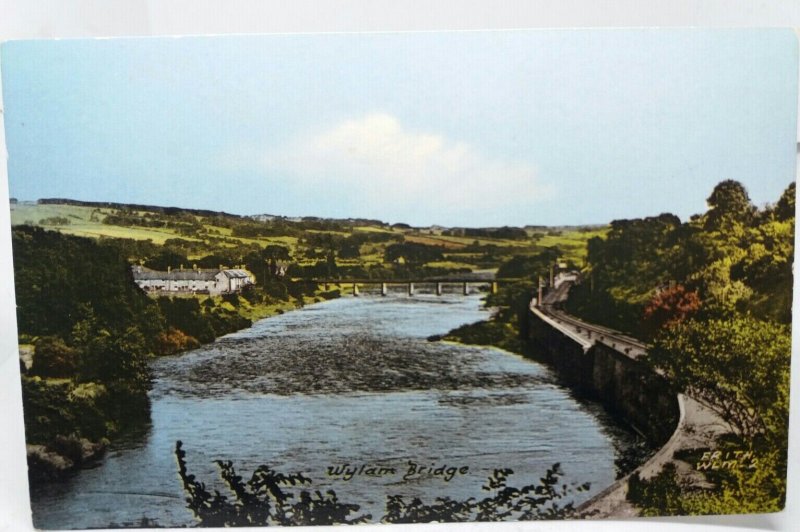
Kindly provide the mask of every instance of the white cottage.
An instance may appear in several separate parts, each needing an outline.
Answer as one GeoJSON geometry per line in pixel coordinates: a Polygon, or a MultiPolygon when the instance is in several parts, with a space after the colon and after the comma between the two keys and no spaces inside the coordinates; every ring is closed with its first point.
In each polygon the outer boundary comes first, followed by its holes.
{"type": "Polygon", "coordinates": [[[177,270],[157,271],[137,265],[133,265],[132,270],[134,280],[139,287],[148,292],[197,293],[207,293],[212,295],[239,292],[246,286],[255,283],[252,274],[242,269],[205,269],[177,270]]]}
{"type": "Polygon", "coordinates": [[[255,282],[251,274],[245,270],[241,269],[221,269],[214,277],[217,289],[222,293],[237,292],[241,290],[246,286],[255,282]]]}

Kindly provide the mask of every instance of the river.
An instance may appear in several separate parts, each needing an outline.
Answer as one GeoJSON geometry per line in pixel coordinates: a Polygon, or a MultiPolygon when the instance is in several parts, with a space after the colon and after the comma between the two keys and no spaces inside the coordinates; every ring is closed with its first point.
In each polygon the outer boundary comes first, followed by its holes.
{"type": "Polygon", "coordinates": [[[189,471],[214,488],[218,486],[215,459],[230,459],[245,479],[261,463],[285,473],[301,472],[313,480],[313,489],[335,490],[340,501],[358,504],[377,521],[383,515],[386,495],[418,496],[426,503],[440,496],[462,499],[487,496],[480,488],[495,468],[513,469],[509,484],[517,487],[536,482],[553,463],[560,462],[567,482],[591,482],[591,490],[573,496],[578,504],[611,484],[616,478],[615,462],[633,447],[633,436],[615,424],[598,406],[576,399],[547,367],[499,349],[426,341],[427,337],[490,316],[481,306],[480,295],[417,295],[410,297],[398,295],[335,299],[257,322],[251,327],[190,352],[154,360],[151,424],[143,430],[113,443],[103,460],[64,481],[37,486],[31,495],[36,528],[77,528],[139,525],[190,526],[196,523],[186,505],[173,454],[176,440],[183,440],[189,471]],[[415,475],[403,480],[411,464],[456,467],[461,470],[448,481],[440,476],[415,475]],[[392,472],[377,476],[357,475],[348,480],[328,473],[344,466],[378,466],[392,472]]]}

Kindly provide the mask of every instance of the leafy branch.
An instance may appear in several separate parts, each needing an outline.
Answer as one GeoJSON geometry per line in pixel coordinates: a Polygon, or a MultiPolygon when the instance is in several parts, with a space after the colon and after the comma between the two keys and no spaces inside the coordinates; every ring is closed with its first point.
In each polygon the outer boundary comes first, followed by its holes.
{"type": "MultiPolygon", "coordinates": [[[[271,526],[355,524],[373,521],[371,514],[356,515],[360,508],[358,504],[350,504],[339,501],[333,489],[324,492],[301,489],[294,494],[291,489],[310,485],[312,481],[300,473],[286,475],[275,471],[265,464],[258,467],[247,482],[235,471],[232,462],[216,460],[220,475],[233,496],[229,498],[215,489],[212,494],[204,484],[188,473],[182,442],[177,441],[175,450],[180,478],[187,496],[187,506],[203,526],[271,526]]],[[[426,504],[417,497],[407,500],[403,495],[387,495],[385,515],[378,521],[385,523],[412,523],[559,519],[585,517],[578,513],[572,502],[562,503],[569,495],[587,491],[591,484],[568,484],[560,482],[563,472],[556,462],[537,483],[519,488],[508,485],[508,479],[514,472],[510,469],[496,469],[482,488],[493,495],[478,500],[472,497],[460,502],[444,496],[436,498],[434,503],[426,504]]]]}

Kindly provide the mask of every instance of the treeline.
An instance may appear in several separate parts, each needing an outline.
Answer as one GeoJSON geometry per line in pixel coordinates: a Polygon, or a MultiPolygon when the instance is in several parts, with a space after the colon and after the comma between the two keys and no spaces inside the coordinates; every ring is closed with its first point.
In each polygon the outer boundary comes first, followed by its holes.
{"type": "Polygon", "coordinates": [[[38,204],[55,204],[112,209],[136,211],[146,211],[171,215],[188,214],[198,216],[221,216],[233,218],[242,218],[238,215],[232,214],[220,211],[214,211],[202,209],[197,209],[177,207],[167,207],[150,205],[108,202],[101,202],[85,201],[63,198],[44,198],[37,201],[38,204]]]}
{"type": "Polygon", "coordinates": [[[525,240],[529,238],[527,233],[523,228],[504,226],[499,228],[455,228],[443,230],[441,235],[448,236],[457,236],[475,238],[489,238],[498,239],[525,240]]]}
{"type": "Polygon", "coordinates": [[[12,231],[18,325],[20,343],[34,346],[31,367],[21,367],[27,443],[46,449],[36,455],[41,462],[46,455],[59,457],[55,462],[34,464],[32,473],[47,470],[48,465],[66,469],[83,459],[80,449],[113,436],[128,426],[147,420],[150,376],[147,360],[150,356],[175,353],[247,326],[251,322],[225,306],[209,300],[203,306],[195,299],[149,299],[134,283],[127,258],[117,247],[28,226],[19,226],[12,231]]]}
{"type": "MultiPolygon", "coordinates": [[[[785,501],[788,436],[791,302],[793,283],[795,212],[795,183],[790,185],[775,204],[758,210],[751,202],[745,188],[736,181],[722,181],[707,199],[709,210],[683,223],[670,213],[643,219],[613,221],[607,237],[589,240],[585,281],[571,292],[567,309],[589,320],[629,332],[652,343],[645,361],[663,374],[681,391],[710,407],[728,425],[729,433],[713,442],[713,451],[755,457],[753,461],[707,472],[703,483],[691,483],[672,465],[650,480],[632,478],[627,496],[648,515],[736,513],[780,511],[785,501]]],[[[695,464],[707,449],[699,449],[680,458],[695,464]]]]}
{"type": "Polygon", "coordinates": [[[717,186],[708,199],[709,211],[683,223],[675,216],[668,214],[642,219],[613,221],[606,238],[592,238],[588,243],[586,282],[574,290],[569,301],[569,310],[592,321],[626,331],[643,338],[652,338],[668,321],[696,312],[709,318],[748,314],[760,319],[787,324],[791,321],[792,268],[794,256],[794,207],[795,183],[789,186],[775,205],[759,210],[753,206],[744,187],[736,181],[724,181],[717,186]]]}
{"type": "Polygon", "coordinates": [[[139,227],[171,229],[182,235],[189,236],[195,236],[204,231],[204,226],[193,214],[182,212],[173,214],[146,212],[140,215],[134,211],[124,210],[116,210],[105,215],[103,219],[103,224],[126,227],[139,226],[139,227]]]}

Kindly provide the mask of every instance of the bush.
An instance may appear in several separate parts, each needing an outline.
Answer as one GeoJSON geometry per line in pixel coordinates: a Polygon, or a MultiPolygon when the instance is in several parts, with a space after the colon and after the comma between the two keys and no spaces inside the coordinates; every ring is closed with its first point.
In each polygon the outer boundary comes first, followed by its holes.
{"type": "Polygon", "coordinates": [[[186,334],[182,331],[171,327],[165,332],[160,333],[156,340],[156,354],[161,355],[172,355],[180,352],[197,348],[201,345],[195,338],[186,334]]]}
{"type": "Polygon", "coordinates": [[[47,336],[41,338],[36,342],[32,367],[30,371],[32,375],[36,375],[44,377],[58,377],[65,378],[74,376],[76,372],[78,361],[79,351],[69,346],[60,338],[53,336],[47,336]]]}

